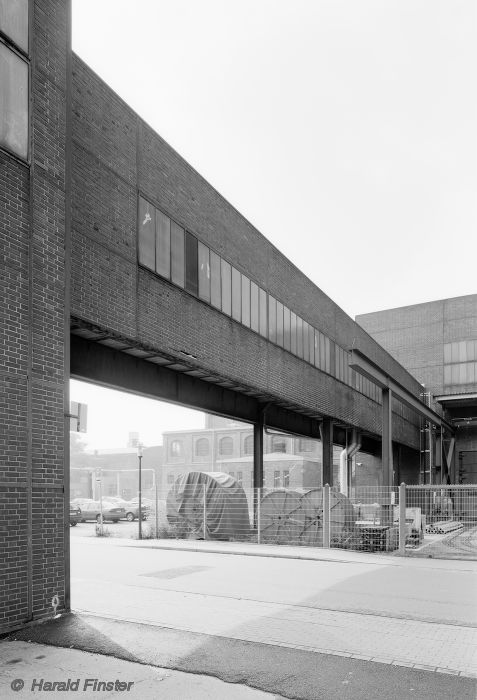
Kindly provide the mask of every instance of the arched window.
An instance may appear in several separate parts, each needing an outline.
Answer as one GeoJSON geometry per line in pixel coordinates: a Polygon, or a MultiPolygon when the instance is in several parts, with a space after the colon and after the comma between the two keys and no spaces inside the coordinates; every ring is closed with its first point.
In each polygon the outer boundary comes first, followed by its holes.
{"type": "Polygon", "coordinates": [[[272,452],[277,453],[286,453],[286,440],[284,437],[278,436],[273,436],[272,439],[271,444],[272,452]]]}
{"type": "Polygon", "coordinates": [[[195,455],[199,457],[204,457],[209,455],[210,448],[209,447],[209,440],[205,438],[201,438],[196,441],[195,446],[195,455]]]}
{"type": "Polygon", "coordinates": [[[244,443],[244,454],[247,455],[252,455],[253,453],[254,444],[253,435],[250,435],[245,438],[244,443]]]}
{"type": "Polygon", "coordinates": [[[170,449],[171,455],[172,457],[177,458],[182,456],[183,450],[182,442],[178,440],[173,440],[171,443],[170,449]]]}
{"type": "Polygon", "coordinates": [[[229,456],[233,454],[233,441],[231,437],[227,436],[220,439],[219,444],[219,454],[222,456],[229,456]]]}

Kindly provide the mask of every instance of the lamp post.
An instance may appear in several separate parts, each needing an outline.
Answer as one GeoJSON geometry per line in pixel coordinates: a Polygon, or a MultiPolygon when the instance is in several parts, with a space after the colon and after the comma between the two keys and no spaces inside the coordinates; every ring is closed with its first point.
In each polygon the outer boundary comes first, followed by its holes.
{"type": "Polygon", "coordinates": [[[141,540],[142,538],[142,505],[141,501],[142,495],[142,445],[139,443],[137,447],[138,460],[139,464],[139,469],[138,492],[138,522],[139,526],[138,533],[138,539],[141,540]]]}

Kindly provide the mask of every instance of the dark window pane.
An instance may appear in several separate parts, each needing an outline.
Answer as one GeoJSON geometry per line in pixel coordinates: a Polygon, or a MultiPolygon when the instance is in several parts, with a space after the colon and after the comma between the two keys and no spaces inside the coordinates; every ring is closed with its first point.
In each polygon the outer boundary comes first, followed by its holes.
{"type": "Polygon", "coordinates": [[[198,241],[192,234],[186,231],[185,237],[186,243],[185,251],[186,262],[185,269],[186,273],[185,286],[186,290],[197,296],[198,292],[198,241]]]}
{"type": "Polygon", "coordinates": [[[309,362],[309,349],[308,334],[309,324],[305,321],[303,321],[303,359],[308,362],[309,362]]]}
{"type": "Polygon", "coordinates": [[[297,317],[295,313],[291,311],[291,352],[296,355],[297,353],[297,317]]]}
{"type": "Polygon", "coordinates": [[[220,310],[222,305],[221,298],[221,264],[220,257],[212,251],[210,251],[210,263],[211,285],[211,304],[220,310]]]}
{"type": "Polygon", "coordinates": [[[241,304],[242,312],[242,322],[245,326],[250,327],[250,280],[246,276],[242,275],[242,306],[241,304]]]}
{"type": "Polygon", "coordinates": [[[221,260],[221,271],[222,311],[230,316],[231,314],[231,265],[222,259],[221,260]]]}
{"type": "Polygon", "coordinates": [[[232,318],[237,321],[241,322],[241,273],[232,266],[232,318]]]}
{"type": "Polygon", "coordinates": [[[320,367],[323,371],[327,371],[326,368],[326,348],[325,337],[321,332],[320,334],[320,367]]]}
{"type": "Polygon", "coordinates": [[[26,53],[28,52],[28,0],[0,0],[0,29],[19,47],[26,53]]]}
{"type": "Polygon", "coordinates": [[[156,270],[158,274],[168,279],[170,278],[170,225],[171,223],[169,217],[156,208],[156,270]]]}
{"type": "Polygon", "coordinates": [[[0,145],[13,152],[25,160],[28,156],[28,64],[0,42],[0,145]]]}
{"type": "Polygon", "coordinates": [[[267,318],[267,295],[265,291],[259,288],[259,304],[260,308],[259,321],[259,331],[262,336],[268,337],[267,318]]]}
{"type": "Polygon", "coordinates": [[[268,322],[269,336],[269,340],[275,343],[277,342],[276,312],[276,301],[273,297],[269,295],[268,300],[268,322]]]}
{"type": "Polygon", "coordinates": [[[334,374],[334,342],[333,344],[333,348],[330,339],[325,336],[325,355],[326,371],[331,374],[334,374]]]}
{"type": "Polygon", "coordinates": [[[290,309],[284,306],[284,348],[289,351],[291,350],[291,336],[290,325],[291,321],[290,318],[290,309]]]}
{"type": "Polygon", "coordinates": [[[251,297],[251,326],[252,330],[259,332],[259,289],[257,285],[253,282],[251,282],[251,287],[250,291],[251,297]]]}
{"type": "Polygon", "coordinates": [[[298,357],[303,358],[303,320],[297,316],[297,353],[298,357]]]}
{"type": "Polygon", "coordinates": [[[184,268],[184,229],[173,221],[171,221],[171,279],[173,283],[183,288],[185,282],[184,277],[185,273],[184,268]]]}
{"type": "Polygon", "coordinates": [[[138,244],[139,263],[155,271],[155,209],[151,204],[141,197],[139,197],[138,244]]]}
{"type": "Polygon", "coordinates": [[[309,355],[309,362],[314,365],[314,333],[315,333],[314,329],[310,324],[309,327],[308,333],[309,355]]]}
{"type": "Polygon", "coordinates": [[[283,308],[283,304],[277,301],[276,307],[277,339],[277,344],[282,347],[284,346],[284,329],[283,308]]]}
{"type": "Polygon", "coordinates": [[[210,304],[210,271],[209,248],[200,242],[198,244],[198,257],[199,279],[199,297],[210,304]]]}

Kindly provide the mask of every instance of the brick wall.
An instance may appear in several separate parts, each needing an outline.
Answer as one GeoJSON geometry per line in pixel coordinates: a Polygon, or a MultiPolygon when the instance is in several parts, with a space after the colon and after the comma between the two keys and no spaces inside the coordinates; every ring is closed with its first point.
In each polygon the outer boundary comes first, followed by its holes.
{"type": "Polygon", "coordinates": [[[0,244],[4,252],[0,264],[2,303],[0,309],[0,633],[29,621],[53,614],[51,598],[58,594],[61,608],[65,606],[64,433],[65,367],[65,184],[66,90],[69,4],[58,0],[35,0],[31,5],[33,32],[31,42],[31,166],[0,152],[0,244]]]}

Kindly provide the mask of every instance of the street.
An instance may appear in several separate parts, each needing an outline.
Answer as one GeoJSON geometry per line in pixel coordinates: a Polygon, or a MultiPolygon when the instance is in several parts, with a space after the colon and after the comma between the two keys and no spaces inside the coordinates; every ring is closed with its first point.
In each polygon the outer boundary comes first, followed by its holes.
{"type": "MultiPolygon", "coordinates": [[[[252,644],[261,651],[256,658],[273,665],[285,651],[292,668],[304,654],[319,660],[321,670],[338,663],[341,678],[343,663],[352,664],[350,681],[359,677],[355,665],[366,664],[368,679],[380,669],[387,670],[389,679],[399,670],[410,684],[409,697],[429,697],[415,690],[416,681],[412,674],[424,673],[430,697],[439,697],[439,687],[457,697],[447,686],[454,682],[468,683],[475,693],[477,634],[477,565],[473,562],[402,559],[342,552],[342,561],[313,561],[160,549],[157,542],[90,537],[84,525],[71,530],[72,608],[87,614],[88,624],[97,634],[109,639],[134,641],[134,650],[153,661],[166,638],[170,664],[181,669],[185,659],[200,648],[208,650],[206,663],[202,652],[202,668],[225,679],[236,678],[236,670],[247,656],[243,648],[238,656],[235,647],[252,644]],[[228,664],[210,667],[212,654],[221,659],[231,644],[235,650],[228,664]]],[[[290,697],[315,697],[305,688],[303,696],[294,694],[299,680],[289,667],[288,682],[277,687],[257,686],[290,697]]],[[[406,697],[402,684],[383,697],[406,697]]],[[[465,689],[459,688],[459,697],[465,697],[465,689]]],[[[356,686],[352,697],[358,697],[356,686]]]]}

